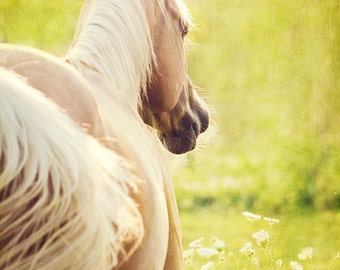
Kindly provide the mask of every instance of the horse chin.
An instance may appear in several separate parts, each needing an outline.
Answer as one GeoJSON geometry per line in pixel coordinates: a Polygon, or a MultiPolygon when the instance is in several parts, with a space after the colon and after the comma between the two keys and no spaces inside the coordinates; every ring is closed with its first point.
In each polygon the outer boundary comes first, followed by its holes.
{"type": "Polygon", "coordinates": [[[169,136],[165,134],[160,134],[159,137],[162,143],[167,150],[174,154],[183,154],[187,152],[192,151],[196,146],[196,136],[189,136],[185,134],[181,135],[171,135],[169,136]]]}

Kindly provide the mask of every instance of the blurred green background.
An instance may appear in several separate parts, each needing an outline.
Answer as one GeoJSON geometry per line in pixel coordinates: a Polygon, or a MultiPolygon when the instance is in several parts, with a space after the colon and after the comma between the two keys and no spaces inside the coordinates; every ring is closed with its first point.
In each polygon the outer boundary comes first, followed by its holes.
{"type": "MultiPolygon", "coordinates": [[[[315,269],[326,269],[331,259],[340,249],[340,101],[339,74],[339,0],[186,0],[197,27],[190,32],[187,56],[190,76],[197,85],[203,88],[200,92],[210,106],[213,121],[211,130],[201,139],[200,149],[181,157],[170,157],[182,223],[184,245],[202,236],[208,238],[216,236],[225,240],[228,250],[236,251],[250,238],[241,211],[249,211],[279,219],[280,223],[276,228],[276,253],[285,261],[294,260],[300,249],[306,246],[313,246],[315,251],[315,269]]],[[[58,55],[64,55],[71,41],[74,29],[83,1],[77,0],[48,1],[44,0],[0,0],[0,41],[34,46],[58,55]]],[[[331,269],[338,269],[339,265],[333,265],[331,269]]]]}

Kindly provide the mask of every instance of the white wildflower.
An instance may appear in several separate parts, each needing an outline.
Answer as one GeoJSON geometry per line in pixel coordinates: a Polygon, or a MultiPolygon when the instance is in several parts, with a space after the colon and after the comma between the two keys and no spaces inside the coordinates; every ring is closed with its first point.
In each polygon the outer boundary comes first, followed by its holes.
{"type": "Polygon", "coordinates": [[[194,248],[201,247],[201,242],[205,239],[202,237],[198,239],[193,241],[188,245],[190,248],[194,248]]]}
{"type": "Polygon", "coordinates": [[[250,259],[253,259],[255,255],[256,251],[253,249],[252,244],[251,242],[247,242],[240,250],[239,248],[239,252],[246,256],[250,259]]]}
{"type": "Polygon", "coordinates": [[[196,250],[199,255],[203,257],[207,257],[208,258],[214,255],[219,254],[219,252],[214,248],[202,247],[198,247],[200,248],[196,248],[198,249],[196,250]]]}
{"type": "Polygon", "coordinates": [[[265,249],[267,246],[269,242],[270,238],[269,232],[263,229],[259,231],[252,234],[253,238],[255,238],[257,241],[257,243],[260,248],[265,249]]]}
{"type": "Polygon", "coordinates": [[[250,242],[249,242],[245,243],[245,244],[239,251],[244,254],[246,254],[252,247],[252,243],[250,242]]]}
{"type": "Polygon", "coordinates": [[[276,259],[276,265],[277,267],[281,267],[283,263],[282,259],[278,259],[277,261],[276,259]]]}
{"type": "Polygon", "coordinates": [[[215,237],[213,238],[212,239],[213,243],[214,242],[212,247],[216,249],[216,250],[220,252],[225,248],[225,244],[224,241],[221,240],[215,237]]]}
{"type": "Polygon", "coordinates": [[[280,220],[278,219],[271,218],[267,217],[263,217],[263,220],[267,221],[270,225],[276,224],[280,222],[280,220]]]}
{"type": "Polygon", "coordinates": [[[295,261],[291,261],[290,264],[291,269],[294,270],[303,270],[303,268],[300,264],[295,261]]]}
{"type": "Polygon", "coordinates": [[[242,213],[249,221],[254,222],[261,219],[261,217],[262,216],[258,215],[248,212],[244,212],[242,213]]]}
{"type": "Polygon", "coordinates": [[[301,260],[312,259],[313,249],[312,247],[306,247],[305,249],[304,247],[298,255],[298,258],[301,260]]]}
{"type": "Polygon", "coordinates": [[[192,257],[195,251],[192,247],[191,249],[187,250],[186,249],[183,253],[183,257],[184,259],[188,259],[192,257]]]}
{"type": "Polygon", "coordinates": [[[201,268],[201,270],[209,270],[214,269],[215,264],[213,263],[215,262],[209,261],[208,263],[204,264],[201,268]]]}

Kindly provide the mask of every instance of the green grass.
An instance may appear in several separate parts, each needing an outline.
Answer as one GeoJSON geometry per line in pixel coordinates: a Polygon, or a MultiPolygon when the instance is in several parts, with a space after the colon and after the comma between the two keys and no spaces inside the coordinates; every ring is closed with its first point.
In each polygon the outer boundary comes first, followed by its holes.
{"type": "MultiPolygon", "coordinates": [[[[283,261],[282,269],[289,269],[289,261],[299,261],[297,255],[304,247],[314,247],[313,258],[314,269],[326,269],[334,257],[338,254],[340,245],[340,239],[336,236],[340,233],[337,225],[340,221],[340,215],[327,212],[322,213],[310,213],[306,214],[280,215],[273,217],[280,220],[281,223],[272,225],[272,233],[269,245],[275,259],[281,258],[283,261]]],[[[251,241],[255,247],[257,243],[252,236],[253,233],[261,229],[269,230],[268,224],[263,221],[251,223],[239,212],[231,211],[219,212],[206,209],[195,213],[185,212],[181,212],[181,218],[183,233],[183,240],[184,250],[189,249],[188,244],[194,240],[203,237],[206,246],[211,245],[211,238],[216,237],[222,239],[225,243],[226,267],[217,269],[235,269],[242,266],[248,269],[257,269],[248,260],[243,257],[239,250],[247,242],[251,241]],[[233,252],[235,259],[227,255],[229,251],[233,252]]],[[[188,267],[186,269],[197,269],[209,260],[196,255],[194,261],[194,268],[188,267]]],[[[329,269],[338,269],[340,265],[339,259],[334,262],[329,269]]],[[[313,269],[308,262],[300,262],[308,269],[313,269]]],[[[274,269],[269,266],[260,269],[274,269]]],[[[260,250],[257,250],[258,254],[261,254],[260,250]]]]}
{"type": "MultiPolygon", "coordinates": [[[[275,242],[273,246],[276,255],[284,261],[283,269],[289,269],[289,260],[297,260],[296,256],[303,247],[310,246],[314,248],[313,267],[307,264],[305,269],[326,269],[330,261],[340,250],[339,236],[340,182],[340,149],[339,28],[339,5],[337,0],[314,1],[306,0],[269,1],[265,0],[186,0],[198,28],[188,34],[193,43],[187,54],[190,76],[194,82],[205,89],[202,93],[211,107],[215,135],[206,136],[200,150],[182,157],[173,157],[173,176],[181,217],[184,246],[203,235],[208,243],[213,236],[223,239],[228,249],[237,253],[246,241],[251,240],[251,232],[241,213],[246,210],[282,220],[275,228],[275,242]]],[[[47,1],[43,0],[1,0],[0,5],[0,40],[5,42],[26,44],[63,56],[71,42],[77,18],[83,1],[76,0],[47,1]]],[[[228,261],[227,269],[235,269],[235,263],[228,261]]],[[[330,268],[339,269],[339,260],[330,268]]],[[[203,263],[202,258],[198,258],[197,264],[203,263]]]]}
{"type": "Polygon", "coordinates": [[[193,81],[205,88],[207,99],[214,109],[213,117],[218,127],[218,132],[207,149],[197,155],[189,156],[190,165],[199,176],[199,180],[207,184],[212,181],[224,183],[226,178],[231,178],[242,183],[242,189],[255,189],[260,204],[266,203],[268,190],[279,190],[274,209],[283,204],[295,207],[297,202],[302,206],[311,206],[317,209],[340,208],[340,139],[338,135],[340,131],[339,50],[338,1],[266,1],[262,0],[240,1],[187,1],[198,24],[199,31],[195,31],[189,36],[197,43],[188,55],[189,69],[193,81]],[[285,193],[290,198],[284,198],[285,193]]]}

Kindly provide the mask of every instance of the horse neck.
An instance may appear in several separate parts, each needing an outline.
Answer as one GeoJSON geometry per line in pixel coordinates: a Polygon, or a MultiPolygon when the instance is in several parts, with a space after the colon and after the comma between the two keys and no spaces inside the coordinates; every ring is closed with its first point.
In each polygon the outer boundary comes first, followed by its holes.
{"type": "Polygon", "coordinates": [[[66,57],[68,61],[80,71],[85,68],[89,68],[99,73],[111,82],[113,88],[126,94],[131,101],[138,104],[141,90],[145,90],[145,87],[151,73],[152,49],[152,44],[150,36],[150,32],[144,10],[140,0],[89,0],[84,6],[82,13],[79,20],[73,44],[66,57]]]}

